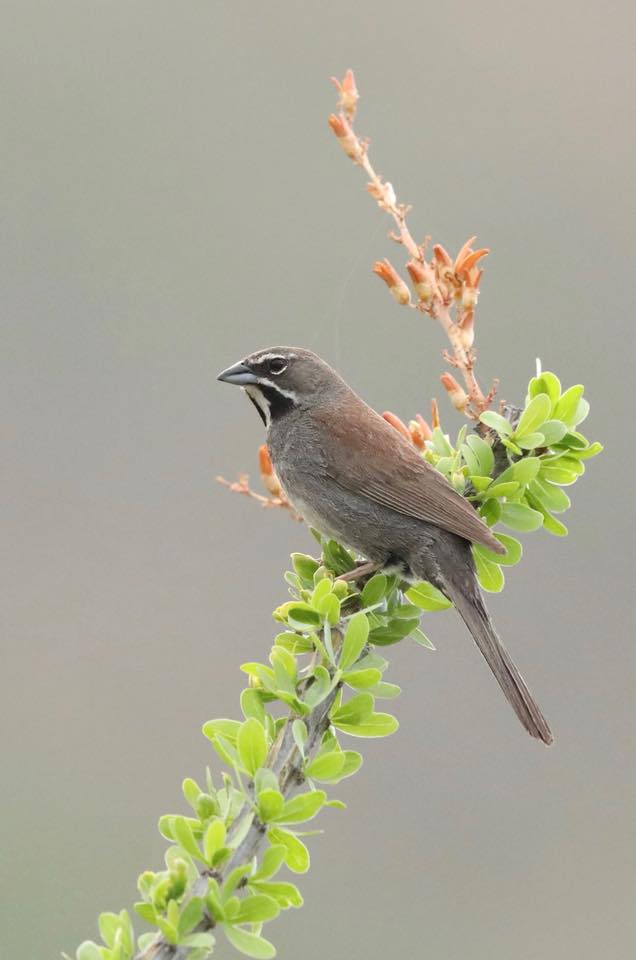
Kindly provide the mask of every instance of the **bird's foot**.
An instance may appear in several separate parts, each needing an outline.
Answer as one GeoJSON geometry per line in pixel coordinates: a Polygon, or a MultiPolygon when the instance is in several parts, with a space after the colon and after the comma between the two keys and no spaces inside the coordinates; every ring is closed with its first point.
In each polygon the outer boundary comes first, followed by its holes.
{"type": "Polygon", "coordinates": [[[335,579],[348,582],[357,580],[370,574],[374,573],[382,567],[382,564],[372,561],[368,561],[343,574],[340,575],[335,579]]]}

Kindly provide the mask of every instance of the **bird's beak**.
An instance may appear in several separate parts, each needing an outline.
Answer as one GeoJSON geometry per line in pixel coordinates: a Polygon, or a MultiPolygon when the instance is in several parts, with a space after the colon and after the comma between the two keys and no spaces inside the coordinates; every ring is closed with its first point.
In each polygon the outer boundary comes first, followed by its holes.
{"type": "Polygon", "coordinates": [[[244,363],[239,362],[220,373],[217,378],[219,381],[242,386],[258,383],[258,378],[244,363]]]}

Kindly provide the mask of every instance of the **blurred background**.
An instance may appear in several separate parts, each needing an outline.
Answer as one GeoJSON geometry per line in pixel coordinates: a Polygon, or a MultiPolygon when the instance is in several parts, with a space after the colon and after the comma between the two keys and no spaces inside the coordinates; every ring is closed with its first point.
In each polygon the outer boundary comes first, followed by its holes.
{"type": "MultiPolygon", "coordinates": [[[[423,626],[439,648],[434,654],[408,643],[392,650],[389,679],[402,684],[397,735],[366,745],[363,771],[336,789],[350,809],[323,815],[324,835],[311,840],[312,870],[299,881],[307,904],[269,927],[281,958],[379,960],[390,954],[462,960],[628,959],[634,954],[635,786],[632,452],[624,444],[632,425],[634,158],[634,8],[630,2],[384,4],[115,1],[3,0],[2,11],[1,161],[3,587],[0,737],[2,742],[0,939],[7,958],[54,958],[95,934],[98,911],[131,906],[138,872],[161,864],[165,844],[154,827],[159,814],[183,810],[179,782],[216,759],[199,731],[206,718],[237,715],[242,662],[265,657],[275,630],[270,611],[287,596],[282,577],[291,550],[312,550],[304,528],[221,488],[214,476],[256,469],[261,423],[240,393],[215,382],[216,372],[256,348],[280,342],[309,346],[331,360],[370,404],[409,417],[440,390],[442,334],[431,321],[396,307],[370,268],[376,257],[401,255],[386,237],[389,224],[365,194],[363,177],[341,153],[325,121],[336,99],[328,77],[354,67],[361,95],[358,130],[372,137],[372,159],[413,209],[411,228],[455,250],[474,232],[490,248],[478,314],[478,372],[483,383],[500,376],[502,398],[522,399],[537,356],[567,384],[584,382],[593,408],[585,432],[607,446],[575,489],[567,540],[528,535],[524,563],[510,572],[505,594],[489,599],[493,616],[557,733],[550,751],[525,736],[453,612],[429,616],[423,626]]],[[[461,422],[443,403],[447,429],[461,422]]],[[[223,941],[216,956],[234,956],[223,941]]]]}

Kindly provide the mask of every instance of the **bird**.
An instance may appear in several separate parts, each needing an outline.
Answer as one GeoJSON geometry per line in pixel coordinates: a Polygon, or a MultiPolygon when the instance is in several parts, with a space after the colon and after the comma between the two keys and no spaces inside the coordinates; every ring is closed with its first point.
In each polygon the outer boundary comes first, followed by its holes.
{"type": "Polygon", "coordinates": [[[471,545],[477,543],[497,553],[506,552],[472,505],[408,441],[362,399],[331,366],[313,352],[299,347],[280,346],[258,350],[217,375],[220,381],[242,387],[264,423],[268,449],[283,493],[306,522],[323,534],[349,547],[365,560],[358,572],[377,570],[395,573],[409,583],[428,581],[438,588],[456,608],[522,725],[531,736],[549,745],[554,741],[550,727],[494,627],[478,583],[471,545]]]}

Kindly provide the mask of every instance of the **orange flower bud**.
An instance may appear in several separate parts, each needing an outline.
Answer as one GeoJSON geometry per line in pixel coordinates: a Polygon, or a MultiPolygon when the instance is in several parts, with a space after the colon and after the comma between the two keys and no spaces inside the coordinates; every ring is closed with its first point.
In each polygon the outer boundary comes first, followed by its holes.
{"type": "Polygon", "coordinates": [[[382,415],[385,420],[407,440],[411,443],[411,435],[408,429],[401,419],[390,411],[385,411],[382,415]]]}
{"type": "Polygon", "coordinates": [[[409,423],[409,428],[410,438],[413,444],[418,450],[425,450],[425,438],[422,429],[416,420],[411,420],[409,423]]]}
{"type": "Polygon", "coordinates": [[[432,429],[419,412],[416,416],[416,420],[424,437],[425,440],[432,440],[432,429]]]}
{"type": "Polygon", "coordinates": [[[448,373],[443,373],[440,378],[441,382],[448,394],[452,404],[458,411],[463,411],[468,403],[468,396],[452,375],[448,373]]]}
{"type": "Polygon", "coordinates": [[[431,402],[431,423],[433,429],[440,427],[439,407],[437,401],[434,397],[431,402]]]}
{"type": "Polygon", "coordinates": [[[357,161],[362,157],[362,147],[357,137],[349,125],[343,117],[331,114],[328,119],[329,124],[345,154],[352,160],[357,161]]]}
{"type": "Polygon", "coordinates": [[[353,119],[356,109],[359,96],[356,86],[354,74],[352,70],[348,68],[341,82],[335,77],[330,78],[339,92],[339,108],[345,112],[349,119],[353,119]]]}
{"type": "Polygon", "coordinates": [[[410,303],[410,293],[406,284],[386,258],[384,261],[375,261],[373,268],[373,272],[381,278],[386,284],[395,300],[401,305],[406,305],[410,303]]]}
{"type": "Polygon", "coordinates": [[[442,245],[437,244],[433,246],[433,252],[436,259],[441,265],[449,267],[452,266],[452,261],[450,257],[442,245]]]}
{"type": "Polygon", "coordinates": [[[405,265],[410,276],[415,291],[420,301],[424,303],[428,303],[432,300],[434,292],[434,288],[430,274],[430,268],[416,260],[411,260],[405,265]]]}
{"type": "Polygon", "coordinates": [[[264,486],[273,497],[280,497],[282,490],[273,467],[270,455],[266,444],[262,444],[259,448],[258,454],[261,479],[264,486]]]}
{"type": "Polygon", "coordinates": [[[467,240],[460,250],[455,260],[454,268],[457,272],[461,267],[464,260],[472,251],[472,244],[476,239],[476,235],[467,240]]]}
{"type": "Polygon", "coordinates": [[[463,260],[463,262],[456,267],[457,273],[466,274],[479,260],[490,252],[488,248],[483,248],[476,251],[471,251],[463,260]]]}

